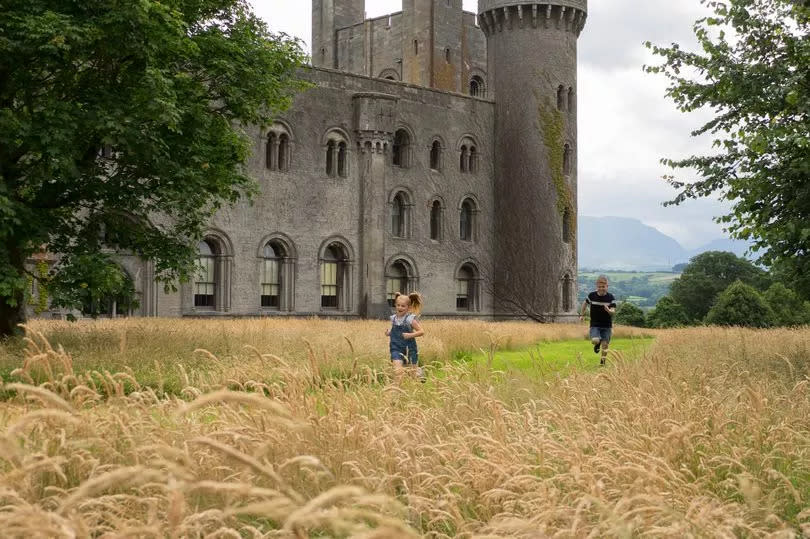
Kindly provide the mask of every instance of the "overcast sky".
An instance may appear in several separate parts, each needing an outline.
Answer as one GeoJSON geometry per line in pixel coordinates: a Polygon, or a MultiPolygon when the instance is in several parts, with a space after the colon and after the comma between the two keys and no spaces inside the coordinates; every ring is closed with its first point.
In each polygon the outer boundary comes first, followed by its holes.
{"type": "MultiPolygon", "coordinates": [[[[644,74],[642,64],[656,62],[643,45],[645,40],[664,45],[675,41],[685,47],[695,44],[691,29],[694,21],[705,13],[698,0],[590,0],[587,23],[579,41],[578,111],[579,115],[578,167],[579,214],[591,216],[615,216],[635,218],[672,236],[687,248],[697,247],[724,235],[721,226],[714,223],[712,217],[726,213],[726,205],[710,200],[689,201],[681,206],[664,208],[661,203],[673,197],[674,191],[660,178],[671,171],[658,163],[661,157],[681,157],[705,151],[709,145],[707,141],[698,141],[688,135],[708,117],[680,113],[664,96],[666,81],[663,76],[644,74]]],[[[311,6],[308,0],[252,0],[257,13],[266,20],[272,30],[286,33],[301,39],[309,53],[311,37],[311,6]]],[[[366,0],[367,17],[373,17],[401,10],[401,0],[366,0]]],[[[477,11],[477,0],[463,0],[465,11],[477,11]]],[[[677,172],[679,178],[690,179],[689,173],[677,172]]]]}

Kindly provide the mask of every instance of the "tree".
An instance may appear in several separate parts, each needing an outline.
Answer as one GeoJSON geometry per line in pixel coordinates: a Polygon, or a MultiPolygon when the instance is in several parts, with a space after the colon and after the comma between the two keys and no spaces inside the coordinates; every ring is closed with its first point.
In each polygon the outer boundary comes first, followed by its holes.
{"type": "Polygon", "coordinates": [[[801,300],[794,291],[788,288],[781,283],[774,283],[771,287],[767,289],[763,295],[765,301],[774,313],[774,324],[780,326],[795,326],[810,323],[810,312],[808,309],[808,303],[801,300]]]}
{"type": "Polygon", "coordinates": [[[645,316],[643,310],[632,303],[625,301],[618,308],[615,317],[616,323],[624,325],[639,327],[645,327],[645,316]]]}
{"type": "Polygon", "coordinates": [[[716,325],[754,327],[762,328],[772,326],[774,321],[774,314],[759,292],[752,287],[738,280],[733,283],[720,294],[706,317],[706,323],[716,325]]]}
{"type": "Polygon", "coordinates": [[[705,317],[718,294],[724,290],[732,283],[738,279],[760,289],[765,289],[770,283],[769,278],[765,272],[747,260],[728,252],[708,251],[693,257],[678,279],[673,280],[670,290],[670,296],[678,303],[682,305],[687,315],[693,322],[700,322],[705,317]]]}
{"type": "Polygon", "coordinates": [[[737,239],[753,240],[753,250],[761,253],[761,262],[766,265],[781,261],[795,268],[796,275],[810,275],[810,190],[807,186],[810,173],[810,68],[810,5],[807,1],[784,0],[700,0],[712,10],[712,14],[695,22],[694,31],[701,47],[700,52],[689,52],[676,44],[666,47],[646,45],[663,58],[663,64],[644,68],[650,73],[663,73],[671,81],[666,93],[683,113],[710,108],[715,116],[694,132],[695,136],[709,134],[713,137],[715,151],[708,155],[696,155],[680,160],[663,159],[664,163],[675,169],[695,169],[699,178],[691,182],[666,178],[680,193],[666,204],[679,204],[687,199],[703,197],[716,193],[734,203],[731,212],[719,219],[737,239]]]}
{"type": "Polygon", "coordinates": [[[302,86],[295,73],[305,58],[297,42],[273,33],[251,11],[247,0],[143,0],[136,2],[109,2],[105,0],[6,0],[0,20],[0,313],[0,336],[11,334],[24,318],[24,292],[30,279],[42,279],[25,266],[32,254],[45,250],[59,254],[59,262],[48,275],[48,292],[78,308],[87,298],[69,291],[59,294],[58,287],[107,283],[111,294],[126,290],[107,252],[131,252],[154,262],[157,279],[167,283],[190,277],[194,269],[194,250],[203,228],[215,210],[253,192],[256,185],[240,166],[249,155],[251,143],[242,126],[268,124],[272,117],[290,104],[293,93],[302,86]],[[97,275],[100,268],[112,273],[107,278],[97,275]],[[95,273],[85,281],[83,273],[95,273]]]}
{"type": "Polygon", "coordinates": [[[649,312],[646,319],[648,327],[657,328],[665,328],[686,326],[689,325],[689,319],[682,305],[673,300],[670,296],[664,296],[659,300],[654,309],[649,312]]]}

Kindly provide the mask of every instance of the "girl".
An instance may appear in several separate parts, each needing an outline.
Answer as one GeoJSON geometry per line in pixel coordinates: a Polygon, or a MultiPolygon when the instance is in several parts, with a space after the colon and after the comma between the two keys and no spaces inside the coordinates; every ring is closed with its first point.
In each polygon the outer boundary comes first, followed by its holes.
{"type": "Polygon", "coordinates": [[[423,303],[422,297],[418,292],[413,292],[408,295],[396,293],[394,298],[395,314],[391,316],[392,327],[386,331],[386,335],[390,337],[390,355],[395,371],[399,374],[403,366],[416,367],[416,373],[421,381],[425,381],[423,368],[418,367],[418,350],[416,338],[425,335],[417,316],[421,311],[423,303]]]}

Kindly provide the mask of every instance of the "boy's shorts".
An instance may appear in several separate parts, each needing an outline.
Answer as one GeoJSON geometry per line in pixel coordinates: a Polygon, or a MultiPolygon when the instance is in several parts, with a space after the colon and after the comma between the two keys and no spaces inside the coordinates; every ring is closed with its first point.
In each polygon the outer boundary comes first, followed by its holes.
{"type": "Polygon", "coordinates": [[[598,339],[605,343],[609,343],[611,339],[612,333],[612,328],[598,327],[590,327],[590,339],[598,339]]]}

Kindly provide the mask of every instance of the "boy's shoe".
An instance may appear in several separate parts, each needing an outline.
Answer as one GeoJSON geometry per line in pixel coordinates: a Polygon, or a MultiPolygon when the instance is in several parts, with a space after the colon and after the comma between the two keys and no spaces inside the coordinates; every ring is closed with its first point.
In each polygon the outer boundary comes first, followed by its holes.
{"type": "Polygon", "coordinates": [[[426,381],[426,375],[423,368],[421,367],[417,367],[417,378],[418,378],[420,382],[425,383],[426,381]]]}
{"type": "Polygon", "coordinates": [[[606,361],[605,357],[602,357],[600,360],[600,366],[602,366],[602,367],[606,365],[606,361]]]}
{"type": "Polygon", "coordinates": [[[598,343],[594,344],[594,349],[593,347],[594,353],[599,353],[601,345],[601,341],[598,343]]]}

